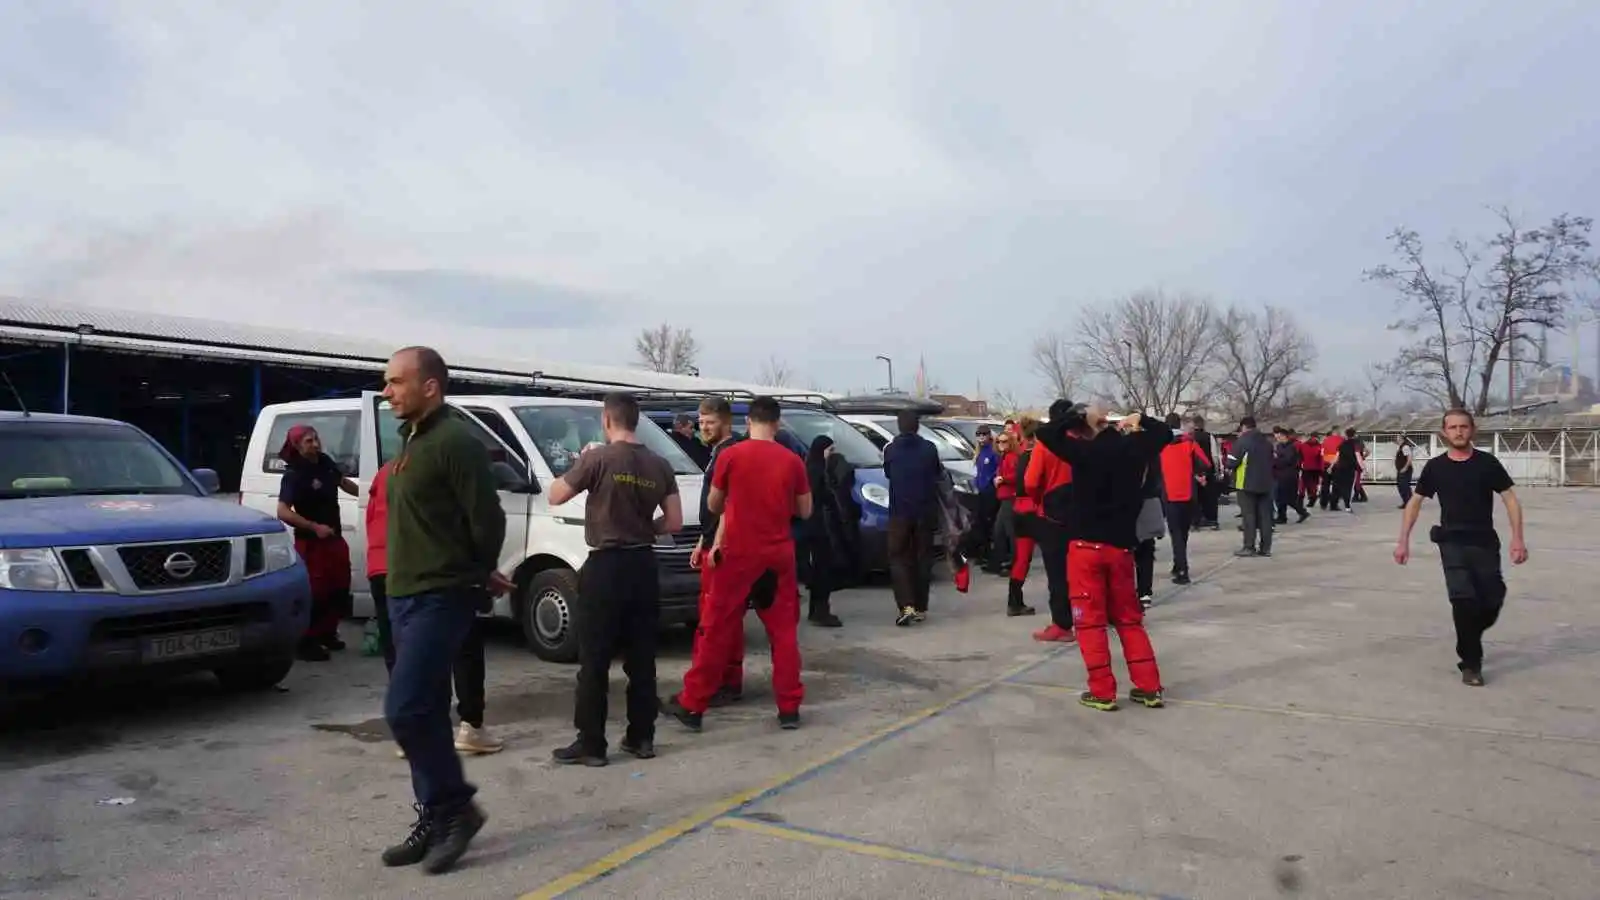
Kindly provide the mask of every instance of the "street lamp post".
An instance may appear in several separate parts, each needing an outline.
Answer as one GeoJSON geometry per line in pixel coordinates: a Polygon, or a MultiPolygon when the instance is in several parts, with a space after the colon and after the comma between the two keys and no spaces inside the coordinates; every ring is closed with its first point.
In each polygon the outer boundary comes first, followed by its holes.
{"type": "Polygon", "coordinates": [[[891,358],[883,355],[878,355],[876,359],[885,362],[887,367],[888,383],[888,389],[891,394],[894,390],[893,367],[893,363],[891,358]]]}

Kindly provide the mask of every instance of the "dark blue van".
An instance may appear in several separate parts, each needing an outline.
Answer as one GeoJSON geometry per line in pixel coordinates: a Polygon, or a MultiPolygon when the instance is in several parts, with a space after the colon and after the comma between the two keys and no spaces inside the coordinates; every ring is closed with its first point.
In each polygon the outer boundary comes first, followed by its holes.
{"type": "MultiPolygon", "coordinates": [[[[835,451],[855,467],[856,482],[852,495],[861,509],[860,530],[862,564],[865,574],[888,571],[887,541],[889,489],[883,466],[882,453],[853,427],[838,417],[814,406],[788,402],[782,408],[782,428],[802,447],[808,447],[816,437],[826,435],[834,441],[835,451]]],[[[665,430],[671,431],[673,419],[680,414],[698,415],[698,398],[658,399],[642,396],[640,402],[642,411],[665,430]]],[[[734,412],[734,429],[742,435],[746,428],[745,416],[748,410],[748,400],[729,399],[734,412]]]]}

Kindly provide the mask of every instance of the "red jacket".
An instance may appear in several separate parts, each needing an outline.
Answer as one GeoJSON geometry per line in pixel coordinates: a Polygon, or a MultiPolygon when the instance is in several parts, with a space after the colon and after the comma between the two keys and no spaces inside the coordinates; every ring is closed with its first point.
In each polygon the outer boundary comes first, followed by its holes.
{"type": "Polygon", "coordinates": [[[1035,511],[1040,515],[1060,524],[1065,524],[1066,518],[1064,510],[1070,499],[1072,480],[1072,470],[1069,464],[1035,440],[1025,477],[1024,490],[1032,499],[1035,511]]]}
{"type": "Polygon", "coordinates": [[[999,500],[1014,500],[1017,496],[1016,473],[1018,462],[1018,454],[1013,451],[1001,455],[998,473],[1000,480],[996,487],[996,495],[999,500]]]}
{"type": "Polygon", "coordinates": [[[386,483],[392,464],[384,464],[374,477],[369,489],[369,500],[365,515],[367,550],[367,573],[369,578],[387,574],[387,546],[386,524],[387,516],[386,483]]]}
{"type": "Polygon", "coordinates": [[[1160,465],[1166,499],[1172,502],[1187,502],[1193,499],[1197,474],[1211,468],[1211,462],[1199,445],[1186,435],[1182,435],[1160,452],[1160,465]]]}
{"type": "Polygon", "coordinates": [[[1322,443],[1315,438],[1311,438],[1297,443],[1301,459],[1301,467],[1303,471],[1319,472],[1323,470],[1322,443]]]}

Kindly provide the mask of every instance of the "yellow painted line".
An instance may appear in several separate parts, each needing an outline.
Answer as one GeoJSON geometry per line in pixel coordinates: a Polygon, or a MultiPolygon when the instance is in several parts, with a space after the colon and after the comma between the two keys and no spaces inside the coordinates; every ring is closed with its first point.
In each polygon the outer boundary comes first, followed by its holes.
{"type": "Polygon", "coordinates": [[[964,690],[949,698],[843,747],[812,763],[760,785],[722,798],[629,844],[521,896],[520,900],[553,900],[571,891],[610,874],[619,868],[722,817],[869,747],[909,729],[1042,664],[1062,651],[1056,650],[964,690]]]}
{"type": "Polygon", "coordinates": [[[977,863],[930,855],[923,853],[846,837],[796,829],[738,817],[726,817],[715,820],[713,826],[831,849],[883,860],[944,870],[982,878],[994,879],[1008,883],[1105,900],[1150,900],[1154,895],[1138,894],[1100,885],[1023,872],[977,863]]]}
{"type": "MultiPolygon", "coordinates": [[[[1168,698],[1164,699],[1168,706],[1207,708],[1316,720],[1335,721],[1371,725],[1409,728],[1591,746],[1600,746],[1600,739],[1593,738],[1496,728],[1484,726],[1458,725],[1431,721],[1380,717],[1357,714],[1316,711],[1285,707],[1272,707],[1215,701],[1168,698]]],[[[1081,688],[1024,681],[1007,681],[1007,685],[1031,690],[1079,696],[1081,688]]]]}

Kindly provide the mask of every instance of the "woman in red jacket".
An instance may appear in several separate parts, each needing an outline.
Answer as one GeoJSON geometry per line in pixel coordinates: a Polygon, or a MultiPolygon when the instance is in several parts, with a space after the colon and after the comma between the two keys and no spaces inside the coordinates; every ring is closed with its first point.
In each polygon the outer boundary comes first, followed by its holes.
{"type": "Polygon", "coordinates": [[[1032,437],[1038,422],[1025,416],[1008,442],[1015,445],[1002,462],[1001,477],[1004,481],[997,487],[1010,489],[1012,497],[1009,507],[1011,511],[1009,533],[1012,539],[1013,551],[1010,573],[1007,609],[1008,616],[1022,616],[1036,614],[1034,608],[1024,603],[1022,590],[1026,580],[1035,548],[1033,527],[1036,517],[1035,501],[1022,488],[1032,447],[1032,437]]]}

